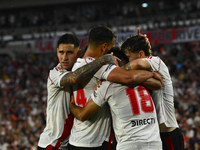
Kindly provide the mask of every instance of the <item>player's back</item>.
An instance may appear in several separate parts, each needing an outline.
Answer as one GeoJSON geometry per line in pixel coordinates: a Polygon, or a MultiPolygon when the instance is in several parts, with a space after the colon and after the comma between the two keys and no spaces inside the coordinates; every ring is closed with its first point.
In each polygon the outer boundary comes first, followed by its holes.
{"type": "MultiPolygon", "coordinates": [[[[104,141],[108,141],[109,140],[111,119],[110,118],[110,111],[108,105],[106,105],[99,110],[91,117],[87,120],[85,121],[81,121],[75,118],[70,137],[69,142],[71,145],[83,147],[96,147],[101,146],[104,141]]],[[[73,94],[76,106],[84,107],[87,103],[87,100],[90,100],[90,95],[92,94],[97,83],[102,77],[106,70],[109,72],[106,66],[103,66],[94,76],[94,77],[77,85],[73,85],[73,94]]],[[[89,58],[83,59],[78,59],[74,66],[72,70],[73,71],[82,66],[93,61],[94,59],[90,57],[89,58]]]]}
{"type": "Polygon", "coordinates": [[[174,95],[172,82],[168,68],[164,62],[158,57],[152,56],[148,57],[145,59],[150,63],[152,70],[153,71],[157,71],[162,76],[163,84],[162,88],[160,90],[154,91],[152,92],[152,96],[153,100],[154,100],[158,115],[159,123],[160,124],[164,122],[165,122],[166,126],[169,127],[178,127],[178,126],[175,115],[174,102],[174,95]],[[159,100],[161,99],[162,101],[159,100]]]}
{"type": "Polygon", "coordinates": [[[111,112],[113,120],[113,126],[118,143],[117,145],[117,149],[122,150],[120,149],[127,150],[133,149],[140,150],[161,150],[162,146],[160,137],[159,130],[155,108],[153,102],[149,93],[143,86],[129,87],[119,84],[114,84],[116,83],[111,84],[108,82],[104,82],[100,88],[101,90],[96,93],[97,94],[96,98],[93,97],[95,102],[99,102],[102,103],[106,100],[111,108],[111,112]]]}

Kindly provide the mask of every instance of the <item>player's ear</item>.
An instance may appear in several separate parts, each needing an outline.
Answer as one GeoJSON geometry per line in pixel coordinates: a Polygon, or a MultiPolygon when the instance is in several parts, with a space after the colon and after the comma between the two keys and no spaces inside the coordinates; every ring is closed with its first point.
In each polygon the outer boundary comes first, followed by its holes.
{"type": "Polygon", "coordinates": [[[78,59],[81,55],[81,50],[79,49],[77,53],[77,57],[78,59]]]}
{"type": "Polygon", "coordinates": [[[138,54],[139,56],[139,58],[143,58],[145,55],[144,51],[142,50],[140,50],[138,54]]]}
{"type": "Polygon", "coordinates": [[[103,52],[107,51],[106,50],[107,43],[103,43],[101,46],[101,51],[103,52]]]}

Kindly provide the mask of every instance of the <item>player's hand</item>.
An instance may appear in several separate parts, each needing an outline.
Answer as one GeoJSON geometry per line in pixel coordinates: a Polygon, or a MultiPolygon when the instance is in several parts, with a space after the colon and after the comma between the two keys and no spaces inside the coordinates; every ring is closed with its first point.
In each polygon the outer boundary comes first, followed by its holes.
{"type": "Polygon", "coordinates": [[[154,76],[152,77],[160,81],[163,86],[163,83],[161,75],[157,72],[153,72],[154,76]]]}
{"type": "Polygon", "coordinates": [[[151,49],[151,45],[150,44],[149,39],[148,39],[146,34],[141,34],[140,31],[139,27],[137,27],[137,35],[140,35],[144,37],[146,41],[147,44],[148,42],[149,49],[151,49]]]}
{"type": "Polygon", "coordinates": [[[71,96],[71,100],[70,103],[75,104],[74,98],[72,94],[71,96]]]}
{"type": "Polygon", "coordinates": [[[96,89],[99,88],[103,81],[104,80],[99,80],[94,88],[94,91],[98,90],[96,89]]]}
{"type": "Polygon", "coordinates": [[[113,52],[112,52],[109,54],[106,55],[111,55],[112,57],[111,65],[112,64],[113,64],[117,66],[119,66],[119,63],[117,63],[121,61],[121,59],[117,58],[119,57],[113,56],[113,52]]]}

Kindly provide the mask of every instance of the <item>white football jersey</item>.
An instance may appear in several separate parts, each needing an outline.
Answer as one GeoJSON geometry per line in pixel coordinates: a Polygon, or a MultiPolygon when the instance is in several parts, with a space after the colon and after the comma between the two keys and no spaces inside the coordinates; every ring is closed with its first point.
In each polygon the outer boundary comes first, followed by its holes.
{"type": "Polygon", "coordinates": [[[162,76],[163,84],[162,88],[159,90],[153,91],[152,94],[152,98],[154,101],[158,117],[159,124],[164,123],[168,127],[178,127],[178,124],[176,120],[175,114],[174,101],[174,97],[172,81],[170,76],[168,68],[162,60],[158,57],[152,56],[148,56],[150,57],[144,58],[150,63],[152,70],[153,71],[157,71],[162,76]]]}
{"type": "MultiPolygon", "coordinates": [[[[103,107],[91,117],[87,120],[85,121],[81,121],[75,118],[74,117],[74,122],[69,140],[69,144],[79,147],[97,147],[101,146],[104,141],[109,141],[109,140],[111,125],[110,111],[108,105],[106,105],[103,107]]],[[[105,65],[100,68],[92,78],[77,85],[73,85],[73,92],[75,103],[77,106],[84,107],[90,99],[90,95],[92,94],[97,83],[100,79],[107,79],[107,77],[112,70],[118,66],[112,65],[105,65]]],[[[95,60],[91,57],[88,57],[84,59],[78,58],[72,69],[72,71],[74,71],[79,68],[95,60]]]]}
{"type": "Polygon", "coordinates": [[[38,144],[39,147],[45,148],[50,145],[51,145],[59,149],[67,146],[69,139],[70,132],[73,124],[73,118],[74,118],[70,113],[69,107],[70,97],[70,88],[69,86],[61,87],[60,85],[60,81],[63,76],[68,73],[70,72],[68,70],[62,69],[60,64],[59,64],[52,70],[50,70],[47,85],[48,97],[47,102],[46,115],[46,126],[40,137],[38,144]]]}
{"type": "Polygon", "coordinates": [[[103,107],[107,101],[110,107],[113,121],[113,129],[114,129],[117,142],[117,150],[128,150],[132,149],[141,150],[162,150],[162,143],[160,137],[159,128],[157,120],[156,110],[155,109],[154,104],[149,93],[143,86],[129,87],[121,84],[111,83],[105,80],[99,88],[91,94],[91,97],[96,104],[103,107]]]}

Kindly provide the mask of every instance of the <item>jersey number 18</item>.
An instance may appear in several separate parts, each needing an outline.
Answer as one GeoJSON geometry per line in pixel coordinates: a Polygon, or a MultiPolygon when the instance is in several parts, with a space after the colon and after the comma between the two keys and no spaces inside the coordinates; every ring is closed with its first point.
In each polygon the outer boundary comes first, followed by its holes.
{"type": "Polygon", "coordinates": [[[141,110],[145,113],[150,113],[154,111],[154,107],[153,102],[149,93],[143,86],[139,86],[135,88],[134,89],[129,87],[127,88],[126,89],[126,93],[129,97],[129,99],[132,109],[133,115],[137,115],[141,114],[140,110],[139,105],[141,105],[141,110]],[[138,93],[139,97],[137,95],[136,97],[136,92],[138,93]]]}

